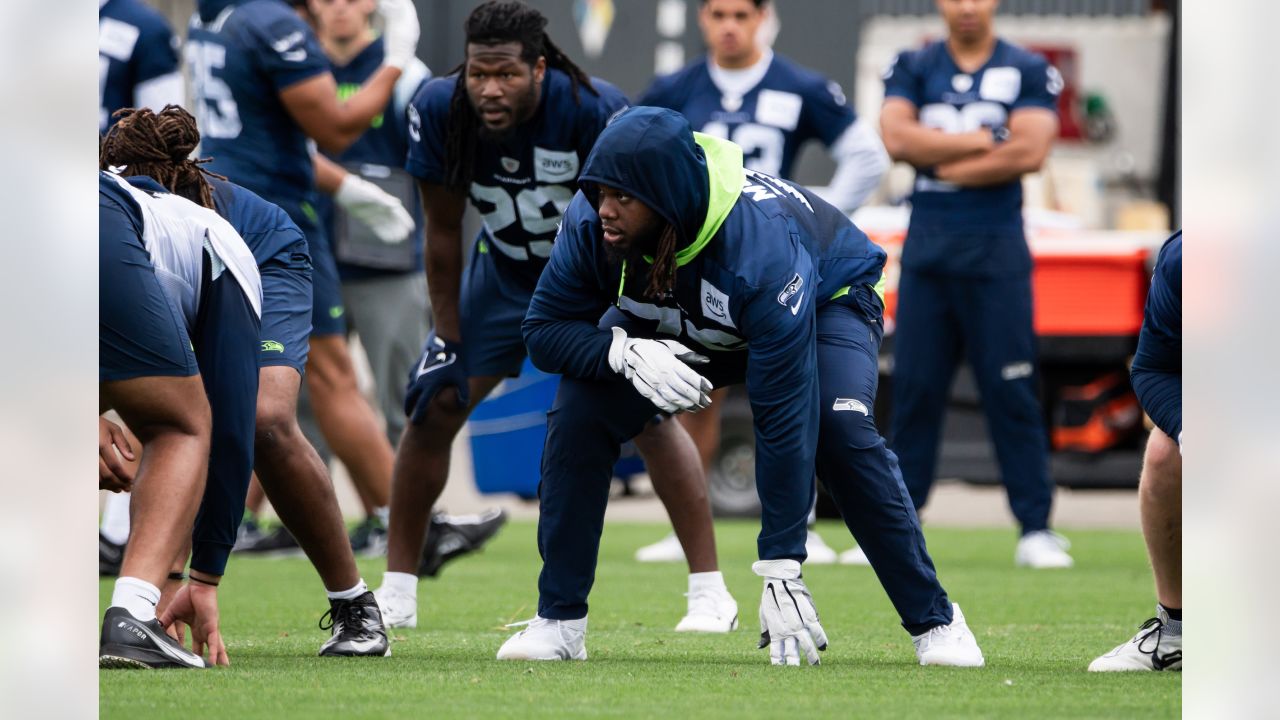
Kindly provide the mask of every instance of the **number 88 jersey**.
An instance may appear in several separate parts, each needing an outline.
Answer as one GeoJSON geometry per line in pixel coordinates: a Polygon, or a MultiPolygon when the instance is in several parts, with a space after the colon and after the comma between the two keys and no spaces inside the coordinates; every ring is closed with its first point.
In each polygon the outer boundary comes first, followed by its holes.
{"type": "MultiPolygon", "coordinates": [[[[916,106],[920,124],[950,133],[961,133],[985,128],[994,131],[1006,128],[1009,116],[1018,109],[1033,107],[1056,111],[1057,97],[1063,86],[1060,74],[1043,57],[998,39],[991,56],[976,72],[966,73],[956,65],[943,41],[934,41],[918,51],[902,51],[884,73],[885,96],[903,98],[916,106]]],[[[935,179],[931,168],[918,168],[913,193],[912,233],[926,230],[951,236],[977,233],[1022,235],[1022,192],[1020,179],[984,188],[963,188],[935,179]]]]}
{"type": "MultiPolygon", "coordinates": [[[[554,67],[546,69],[539,104],[532,117],[519,124],[504,138],[478,138],[468,199],[483,219],[479,250],[490,253],[499,267],[534,286],[546,263],[562,216],[576,192],[579,171],[597,138],[612,116],[628,105],[625,96],[612,85],[597,78],[590,79],[595,90],[579,86],[576,100],[569,76],[554,67]]],[[[446,185],[446,141],[452,95],[461,76],[452,75],[428,81],[418,92],[408,108],[409,147],[405,170],[427,184],[446,185]]]]}

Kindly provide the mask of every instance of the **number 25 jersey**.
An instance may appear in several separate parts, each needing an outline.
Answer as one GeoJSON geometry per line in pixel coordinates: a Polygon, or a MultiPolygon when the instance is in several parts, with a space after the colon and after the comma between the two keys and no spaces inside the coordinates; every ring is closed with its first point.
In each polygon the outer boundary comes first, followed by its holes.
{"type": "MultiPolygon", "coordinates": [[[[469,201],[483,219],[479,250],[492,254],[499,268],[533,287],[547,262],[562,215],[576,192],[579,170],[611,116],[628,105],[625,96],[613,86],[597,78],[590,79],[596,92],[579,85],[576,100],[569,76],[556,68],[546,69],[539,103],[532,117],[518,124],[511,132],[500,138],[486,138],[482,129],[476,145],[469,201]]],[[[452,96],[460,77],[453,75],[429,81],[420,89],[408,108],[409,142],[406,170],[424,183],[446,185],[446,142],[452,96]]]]}

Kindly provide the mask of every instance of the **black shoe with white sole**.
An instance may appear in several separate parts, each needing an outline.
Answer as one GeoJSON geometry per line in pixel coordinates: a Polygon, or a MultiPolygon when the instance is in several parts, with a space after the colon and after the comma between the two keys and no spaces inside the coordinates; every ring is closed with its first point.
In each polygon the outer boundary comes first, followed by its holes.
{"type": "Polygon", "coordinates": [[[99,668],[149,669],[158,668],[206,668],[205,663],[201,657],[190,652],[166,634],[157,620],[139,621],[125,608],[113,607],[108,609],[104,617],[100,643],[99,668]]]}
{"type": "Polygon", "coordinates": [[[320,620],[321,629],[332,629],[332,636],[320,649],[319,656],[390,656],[391,650],[379,608],[372,592],[368,591],[351,600],[330,600],[330,609],[320,620]]]}
{"type": "Polygon", "coordinates": [[[436,512],[431,518],[418,572],[419,577],[436,577],[445,563],[480,549],[497,533],[507,520],[505,512],[501,509],[493,509],[477,515],[451,516],[436,512]]]}

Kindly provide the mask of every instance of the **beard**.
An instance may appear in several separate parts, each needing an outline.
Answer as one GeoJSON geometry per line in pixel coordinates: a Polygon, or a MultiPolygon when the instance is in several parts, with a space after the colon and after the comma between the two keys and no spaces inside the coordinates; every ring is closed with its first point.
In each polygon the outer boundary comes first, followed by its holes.
{"type": "MultiPolygon", "coordinates": [[[[513,99],[511,110],[511,124],[500,130],[491,129],[481,121],[479,125],[478,135],[480,140],[487,143],[501,143],[511,138],[521,124],[530,118],[535,110],[538,100],[537,85],[531,85],[529,89],[523,96],[513,99]]],[[[473,111],[479,117],[479,111],[473,103],[473,111]]]]}
{"type": "Polygon", "coordinates": [[[656,249],[657,239],[660,233],[655,232],[634,241],[625,249],[618,248],[603,242],[607,261],[610,266],[615,267],[620,265],[624,262],[631,267],[638,267],[646,254],[652,255],[656,249]]]}

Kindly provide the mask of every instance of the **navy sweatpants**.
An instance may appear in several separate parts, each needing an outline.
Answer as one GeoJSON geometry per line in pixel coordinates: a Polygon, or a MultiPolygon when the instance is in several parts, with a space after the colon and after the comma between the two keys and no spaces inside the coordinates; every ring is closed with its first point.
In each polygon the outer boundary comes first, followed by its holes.
{"type": "MultiPolygon", "coordinates": [[[[878,301],[868,299],[869,290],[819,308],[817,349],[821,403],[817,472],[836,502],[847,525],[865,551],[907,630],[916,634],[951,621],[951,607],[926,550],[918,520],[894,458],[877,431],[871,411],[877,382],[877,354],[881,338],[878,301]]],[[[548,418],[548,433],[542,464],[538,542],[544,564],[539,580],[539,615],[553,619],[575,619],[587,615],[587,598],[593,583],[611,473],[622,443],[638,434],[654,414],[654,406],[635,391],[627,380],[584,380],[565,377],[548,418]]],[[[758,550],[762,560],[794,556],[794,547],[803,547],[813,486],[807,482],[793,489],[772,487],[768,477],[756,478],[762,505],[762,528],[758,550]]],[[[713,365],[697,368],[718,387],[743,381],[745,353],[713,355],[713,365]]]]}
{"type": "Polygon", "coordinates": [[[894,358],[891,444],[901,463],[903,477],[917,510],[925,504],[934,481],[938,448],[950,385],[963,353],[973,369],[982,400],[982,405],[1012,510],[1024,533],[1047,528],[1052,501],[1052,487],[1048,471],[1047,442],[1037,390],[1037,348],[1033,325],[1031,275],[999,278],[972,278],[915,272],[904,269],[900,278],[894,358]]]}

